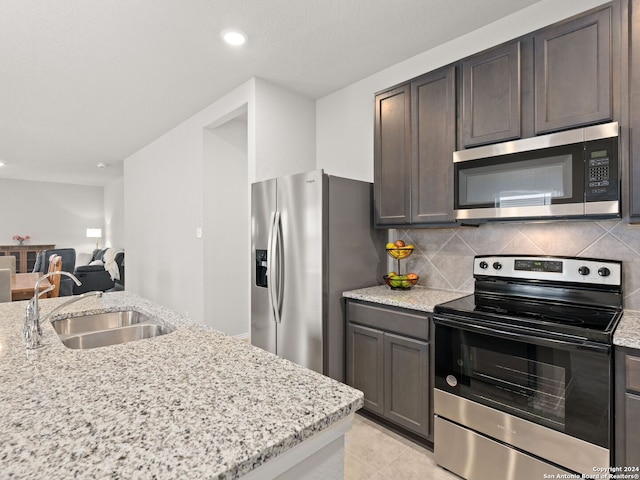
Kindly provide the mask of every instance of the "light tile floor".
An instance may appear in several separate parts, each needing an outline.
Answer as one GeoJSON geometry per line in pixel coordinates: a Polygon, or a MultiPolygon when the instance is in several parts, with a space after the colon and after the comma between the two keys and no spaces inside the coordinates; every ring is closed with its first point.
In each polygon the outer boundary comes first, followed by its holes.
{"type": "Polygon", "coordinates": [[[346,435],[345,448],[345,480],[452,480],[460,480],[460,478],[441,468],[436,465],[431,451],[414,443],[360,415],[356,414],[351,431],[346,435]]]}

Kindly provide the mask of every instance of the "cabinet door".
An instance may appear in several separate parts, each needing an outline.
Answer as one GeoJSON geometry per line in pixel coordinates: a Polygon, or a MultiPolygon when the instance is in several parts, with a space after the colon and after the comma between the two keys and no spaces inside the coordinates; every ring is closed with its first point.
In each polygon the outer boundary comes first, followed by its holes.
{"type": "Polygon", "coordinates": [[[384,380],[384,416],[390,420],[421,435],[428,436],[430,432],[429,403],[429,380],[428,343],[400,336],[384,333],[384,342],[385,371],[384,380]]]}
{"type": "Polygon", "coordinates": [[[626,395],[626,430],[625,449],[626,451],[625,466],[640,466],[640,432],[637,427],[640,423],[640,396],[628,393],[626,395]]]}
{"type": "Polygon", "coordinates": [[[535,59],[535,129],[537,134],[612,119],[612,81],[611,8],[607,8],[564,24],[544,29],[534,37],[535,59]]]}
{"type": "Polygon", "coordinates": [[[465,147],[520,138],[521,134],[521,117],[520,42],[512,42],[468,58],[462,62],[462,103],[463,143],[465,147]]]}
{"type": "Polygon", "coordinates": [[[454,222],[453,155],[456,145],[456,89],[455,66],[450,66],[424,75],[411,83],[413,160],[411,191],[412,195],[411,210],[411,222],[416,224],[454,222]]]}
{"type": "Polygon", "coordinates": [[[378,414],[383,415],[384,411],[383,404],[384,399],[383,394],[383,357],[384,353],[383,344],[383,332],[349,323],[347,329],[347,384],[362,391],[364,395],[364,408],[378,414]]]}
{"type": "Polygon", "coordinates": [[[23,251],[13,251],[9,253],[11,254],[10,255],[14,256],[16,260],[16,273],[27,273],[31,270],[27,270],[27,264],[26,266],[25,256],[23,251]]]}
{"type": "Polygon", "coordinates": [[[629,92],[630,106],[629,104],[630,126],[629,132],[630,138],[630,152],[629,156],[630,168],[630,186],[629,213],[632,222],[636,223],[640,222],[640,0],[633,0],[631,11],[631,21],[629,49],[630,60],[629,67],[629,92]]]}
{"type": "Polygon", "coordinates": [[[408,84],[380,94],[376,96],[374,144],[374,192],[375,224],[382,226],[387,225],[406,224],[410,222],[411,147],[410,85],[408,84]]]}
{"type": "Polygon", "coordinates": [[[32,272],[35,265],[36,261],[39,251],[37,250],[28,250],[24,252],[22,252],[22,253],[25,263],[26,272],[32,272]]]}

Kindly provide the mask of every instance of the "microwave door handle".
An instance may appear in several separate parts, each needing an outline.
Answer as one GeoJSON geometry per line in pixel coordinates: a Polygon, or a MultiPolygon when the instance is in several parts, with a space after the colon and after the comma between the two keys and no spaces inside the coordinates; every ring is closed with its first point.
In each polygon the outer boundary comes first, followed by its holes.
{"type": "Polygon", "coordinates": [[[512,331],[505,330],[494,327],[472,324],[454,319],[435,316],[434,319],[435,324],[463,330],[483,335],[504,338],[525,343],[530,343],[535,345],[546,346],[553,348],[567,349],[588,350],[600,353],[606,353],[610,352],[610,346],[590,342],[585,338],[575,338],[565,340],[534,336],[512,331]]]}

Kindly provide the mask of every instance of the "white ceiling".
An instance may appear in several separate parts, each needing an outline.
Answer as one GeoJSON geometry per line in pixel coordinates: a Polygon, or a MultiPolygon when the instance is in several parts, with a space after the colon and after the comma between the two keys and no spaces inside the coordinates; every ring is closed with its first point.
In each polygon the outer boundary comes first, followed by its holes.
{"type": "Polygon", "coordinates": [[[121,176],[123,159],[252,77],[260,77],[313,98],[319,98],[385,68],[530,5],[539,0],[48,0],[0,0],[0,162],[0,177],[95,185],[104,185],[121,176]],[[246,31],[250,41],[242,48],[226,46],[220,39],[221,30],[232,27],[246,31]],[[98,162],[109,166],[98,170],[98,162]]]}

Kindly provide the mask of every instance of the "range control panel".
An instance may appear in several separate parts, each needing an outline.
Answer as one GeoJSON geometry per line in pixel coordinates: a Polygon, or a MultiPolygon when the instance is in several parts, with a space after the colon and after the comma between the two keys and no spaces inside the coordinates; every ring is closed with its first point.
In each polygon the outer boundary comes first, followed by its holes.
{"type": "Polygon", "coordinates": [[[473,276],[484,276],[559,282],[584,283],[588,284],[620,286],[622,277],[621,272],[622,262],[618,261],[573,257],[537,256],[521,255],[522,256],[497,255],[495,256],[475,256],[474,262],[473,276]]]}

